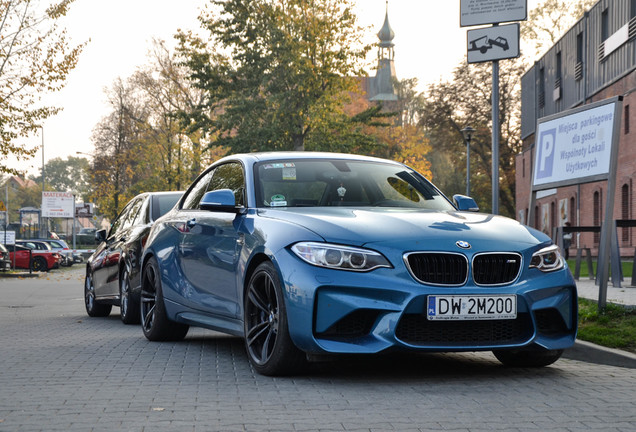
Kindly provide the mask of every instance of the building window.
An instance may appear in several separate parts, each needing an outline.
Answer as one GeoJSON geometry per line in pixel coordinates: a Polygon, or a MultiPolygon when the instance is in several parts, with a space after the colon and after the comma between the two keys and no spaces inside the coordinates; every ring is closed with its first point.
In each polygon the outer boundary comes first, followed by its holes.
{"type": "Polygon", "coordinates": [[[575,80],[580,81],[583,76],[583,32],[578,32],[576,40],[576,56],[575,73],[575,80]]]}
{"type": "Polygon", "coordinates": [[[557,226],[556,219],[557,214],[556,209],[556,203],[553,201],[550,206],[550,224],[549,231],[550,235],[552,234],[555,227],[557,226]]]}
{"type": "Polygon", "coordinates": [[[630,128],[630,115],[629,105],[625,105],[624,110],[624,132],[625,134],[629,134],[630,128]]]}
{"type": "Polygon", "coordinates": [[[574,226],[578,225],[578,223],[576,215],[577,214],[576,209],[576,199],[573,197],[570,198],[569,207],[569,219],[568,221],[572,224],[570,225],[574,226]]]}
{"type": "Polygon", "coordinates": [[[525,178],[526,165],[526,161],[524,157],[522,160],[522,177],[525,178]]]}
{"type": "Polygon", "coordinates": [[[630,18],[632,18],[636,17],[636,0],[631,0],[630,3],[630,18]]]}
{"type": "Polygon", "coordinates": [[[609,19],[608,10],[607,8],[602,12],[601,19],[601,35],[602,41],[605,41],[609,36],[609,19]]]}
{"type": "Polygon", "coordinates": [[[537,206],[535,206],[534,217],[534,228],[539,229],[540,229],[539,222],[539,207],[537,206]]]}
{"type": "MultiPolygon", "coordinates": [[[[601,214],[601,209],[600,211],[601,204],[601,200],[600,191],[595,191],[593,197],[593,226],[600,226],[601,214]]],[[[600,233],[596,232],[594,234],[594,244],[598,244],[600,240],[600,233]]]]}
{"type": "MultiPolygon", "coordinates": [[[[624,184],[621,189],[621,217],[624,221],[630,219],[631,210],[630,205],[630,188],[628,184],[624,184]]],[[[622,230],[622,241],[629,244],[630,236],[630,228],[624,227],[622,230]]]]}

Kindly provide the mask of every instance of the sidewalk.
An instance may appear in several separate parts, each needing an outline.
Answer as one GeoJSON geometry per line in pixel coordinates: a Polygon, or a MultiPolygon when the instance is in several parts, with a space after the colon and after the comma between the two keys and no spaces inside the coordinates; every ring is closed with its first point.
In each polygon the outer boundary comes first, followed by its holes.
{"type": "MultiPolygon", "coordinates": [[[[599,364],[631,368],[636,368],[636,354],[625,351],[605,347],[577,339],[574,346],[563,353],[565,358],[599,364]]],[[[607,302],[636,308],[636,287],[625,286],[631,282],[626,280],[622,283],[624,286],[620,288],[615,288],[609,281],[607,289],[607,302]]],[[[579,297],[595,301],[598,301],[599,295],[599,289],[594,280],[586,279],[581,279],[576,282],[579,297]]]]}
{"type": "MultiPolygon", "coordinates": [[[[628,286],[631,281],[629,279],[622,282],[623,287],[619,288],[615,288],[610,281],[607,288],[607,302],[618,304],[625,306],[631,306],[636,308],[636,287],[628,286]]],[[[580,278],[576,283],[579,297],[597,301],[599,297],[599,286],[596,285],[594,280],[580,278]]]]}

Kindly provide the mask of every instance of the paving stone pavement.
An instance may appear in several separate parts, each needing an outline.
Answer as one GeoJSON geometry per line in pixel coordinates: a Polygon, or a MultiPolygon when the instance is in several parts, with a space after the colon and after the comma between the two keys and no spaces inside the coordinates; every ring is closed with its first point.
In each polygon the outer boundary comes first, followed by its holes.
{"type": "Polygon", "coordinates": [[[81,265],[34,279],[0,279],[0,431],[428,431],[432,430],[475,431],[576,431],[581,430],[636,431],[636,370],[563,359],[543,369],[504,368],[488,353],[405,355],[377,358],[362,357],[315,365],[299,377],[273,378],[258,375],[250,368],[240,339],[194,328],[183,342],[155,343],[145,340],[138,326],[124,326],[115,307],[109,318],[90,318],[84,313],[81,265]]]}

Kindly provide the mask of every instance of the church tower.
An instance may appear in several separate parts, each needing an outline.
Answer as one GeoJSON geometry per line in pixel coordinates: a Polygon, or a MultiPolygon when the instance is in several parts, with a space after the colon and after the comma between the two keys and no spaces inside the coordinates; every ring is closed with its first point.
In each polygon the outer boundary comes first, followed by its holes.
{"type": "Polygon", "coordinates": [[[389,23],[388,14],[388,0],[386,1],[386,13],[384,23],[377,35],[380,41],[378,47],[378,60],[376,74],[372,81],[370,91],[368,95],[370,101],[397,101],[397,96],[394,89],[393,81],[397,79],[395,71],[394,58],[394,43],[392,42],[395,34],[389,23]]]}

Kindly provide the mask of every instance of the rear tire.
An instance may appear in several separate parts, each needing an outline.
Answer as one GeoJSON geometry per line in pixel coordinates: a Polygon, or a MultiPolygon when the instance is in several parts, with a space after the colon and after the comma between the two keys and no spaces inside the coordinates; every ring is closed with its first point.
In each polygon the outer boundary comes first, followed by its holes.
{"type": "Polygon", "coordinates": [[[140,305],[141,324],[143,332],[146,338],[151,341],[178,341],[184,339],[190,326],[169,320],[166,313],[163,297],[159,267],[155,257],[150,257],[143,269],[140,305]]]}
{"type": "Polygon", "coordinates": [[[524,349],[504,350],[493,351],[493,353],[498,360],[506,366],[515,367],[542,367],[547,366],[557,361],[563,353],[563,350],[549,350],[541,348],[528,348],[524,349]]]}
{"type": "Polygon", "coordinates": [[[253,367],[258,373],[269,376],[288,375],[297,372],[306,362],[306,355],[294,345],[289,334],[286,308],[283,293],[277,272],[272,264],[267,261],[259,265],[250,278],[244,302],[245,345],[249,360],[253,367]]]}
{"type": "Polygon", "coordinates": [[[95,293],[92,275],[88,271],[85,278],[84,290],[85,306],[87,314],[91,317],[105,317],[109,315],[113,306],[109,304],[102,304],[98,302],[95,298],[95,293]]]}
{"type": "Polygon", "coordinates": [[[33,271],[41,272],[46,271],[48,271],[48,267],[45,258],[37,256],[32,258],[31,267],[33,271]]]}

